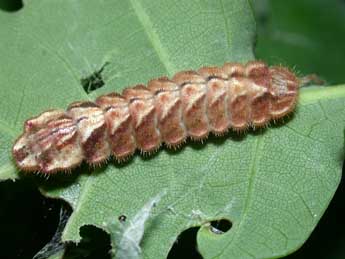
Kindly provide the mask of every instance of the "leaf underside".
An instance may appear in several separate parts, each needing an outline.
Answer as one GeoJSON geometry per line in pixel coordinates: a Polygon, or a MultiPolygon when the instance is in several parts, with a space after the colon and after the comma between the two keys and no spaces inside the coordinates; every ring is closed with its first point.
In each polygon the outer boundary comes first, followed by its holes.
{"type": "MultiPolygon", "coordinates": [[[[283,256],[297,250],[309,236],[329,203],[339,183],[343,158],[343,133],[345,118],[345,86],[331,87],[311,87],[302,90],[297,110],[282,123],[272,124],[269,128],[239,135],[232,133],[220,138],[210,137],[204,144],[189,142],[177,152],[163,148],[156,154],[147,158],[136,154],[129,162],[119,165],[114,161],[95,169],[84,166],[64,176],[64,183],[54,181],[54,177],[39,186],[47,196],[62,198],[70,203],[74,211],[63,233],[64,241],[80,241],[79,228],[84,225],[95,225],[115,235],[120,227],[119,216],[125,214],[129,223],[152,198],[159,196],[160,200],[152,209],[146,222],[144,236],[140,244],[144,258],[165,258],[179,233],[192,226],[202,226],[197,235],[198,247],[204,258],[270,258],[283,256]],[[208,221],[224,218],[232,221],[232,228],[224,234],[215,234],[209,230],[208,221]]],[[[7,65],[0,68],[0,99],[0,180],[26,177],[16,171],[11,158],[11,145],[20,132],[25,119],[49,108],[64,108],[72,101],[93,99],[100,94],[113,91],[119,92],[127,86],[146,82],[150,79],[164,75],[172,76],[175,72],[185,69],[195,69],[204,65],[220,65],[226,61],[245,62],[254,58],[253,49],[255,23],[249,2],[240,0],[222,1],[134,1],[37,1],[28,2],[22,11],[14,14],[0,13],[1,62],[7,65]],[[102,75],[105,86],[88,95],[84,92],[80,80],[103,68],[102,75]]]]}

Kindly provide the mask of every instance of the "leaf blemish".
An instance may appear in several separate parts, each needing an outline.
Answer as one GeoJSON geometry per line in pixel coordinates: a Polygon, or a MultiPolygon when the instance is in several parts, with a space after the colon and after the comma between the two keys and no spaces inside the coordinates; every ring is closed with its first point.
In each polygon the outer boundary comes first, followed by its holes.
{"type": "Polygon", "coordinates": [[[160,201],[162,197],[167,193],[164,191],[156,196],[150,200],[136,213],[133,218],[130,219],[122,214],[119,219],[124,216],[126,221],[121,221],[119,228],[114,234],[115,244],[113,244],[113,249],[115,253],[116,258],[140,258],[141,252],[140,243],[144,235],[145,228],[145,224],[149,219],[153,209],[160,201]],[[117,248],[114,250],[115,246],[117,248]]]}

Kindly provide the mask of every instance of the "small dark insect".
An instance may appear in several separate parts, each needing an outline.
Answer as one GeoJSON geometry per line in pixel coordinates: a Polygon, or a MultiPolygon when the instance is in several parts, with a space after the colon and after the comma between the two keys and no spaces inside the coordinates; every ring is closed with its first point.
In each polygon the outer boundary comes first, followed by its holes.
{"type": "Polygon", "coordinates": [[[118,219],[121,223],[126,221],[127,217],[124,215],[120,215],[118,218],[118,219]]]}

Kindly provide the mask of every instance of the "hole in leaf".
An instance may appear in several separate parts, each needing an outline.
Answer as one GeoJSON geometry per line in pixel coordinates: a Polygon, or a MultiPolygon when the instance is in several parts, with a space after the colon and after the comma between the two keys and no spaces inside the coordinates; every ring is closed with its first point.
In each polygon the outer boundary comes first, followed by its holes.
{"type": "Polygon", "coordinates": [[[231,229],[232,225],[231,221],[230,221],[226,219],[222,219],[218,220],[215,220],[210,222],[210,230],[212,233],[219,234],[223,234],[231,229]]]}
{"type": "Polygon", "coordinates": [[[83,88],[86,93],[89,93],[104,86],[104,81],[102,77],[102,73],[105,67],[108,63],[105,63],[100,69],[94,72],[90,75],[86,77],[81,79],[81,81],[80,81],[83,88]]]}
{"type": "Polygon", "coordinates": [[[61,201],[62,202],[59,215],[59,223],[57,227],[56,231],[52,238],[33,258],[34,259],[43,259],[48,258],[55,255],[59,253],[63,253],[64,247],[65,249],[65,244],[61,241],[63,231],[72,212],[72,210],[69,206],[69,205],[61,201]]]}
{"type": "Polygon", "coordinates": [[[0,0],[0,9],[7,12],[14,12],[18,11],[23,8],[23,4],[22,0],[0,0]]]}
{"type": "Polygon", "coordinates": [[[102,258],[111,259],[111,255],[109,251],[111,250],[110,237],[106,232],[100,229],[90,225],[80,227],[80,234],[82,238],[79,244],[71,243],[67,245],[65,253],[63,258],[102,258]]]}
{"type": "Polygon", "coordinates": [[[180,258],[201,259],[203,258],[200,254],[197,249],[196,236],[198,231],[200,227],[194,227],[186,230],[181,233],[178,237],[170,251],[169,250],[168,259],[180,258]]]}

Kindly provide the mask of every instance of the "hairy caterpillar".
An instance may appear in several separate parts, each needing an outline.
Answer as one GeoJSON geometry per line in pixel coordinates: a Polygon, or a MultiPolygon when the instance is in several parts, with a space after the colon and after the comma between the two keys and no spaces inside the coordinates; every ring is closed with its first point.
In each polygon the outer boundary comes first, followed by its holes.
{"type": "Polygon", "coordinates": [[[24,126],[24,132],[15,142],[12,152],[17,166],[24,171],[39,171],[47,174],[71,169],[79,165],[83,160],[92,165],[99,164],[112,155],[119,161],[126,159],[138,149],[144,152],[151,152],[157,150],[163,142],[169,147],[178,147],[188,137],[199,140],[206,138],[210,132],[220,136],[231,128],[238,131],[242,131],[249,127],[258,127],[265,126],[270,120],[280,118],[294,110],[298,96],[298,91],[301,81],[291,72],[286,68],[278,66],[269,67],[262,61],[251,61],[244,65],[237,63],[225,63],[223,67],[204,67],[196,71],[185,71],[177,73],[171,80],[165,77],[160,78],[149,81],[148,86],[140,85],[125,89],[122,94],[112,93],[98,97],[95,102],[73,102],[66,110],[48,110],[37,116],[27,120],[24,126]]]}

